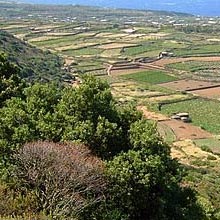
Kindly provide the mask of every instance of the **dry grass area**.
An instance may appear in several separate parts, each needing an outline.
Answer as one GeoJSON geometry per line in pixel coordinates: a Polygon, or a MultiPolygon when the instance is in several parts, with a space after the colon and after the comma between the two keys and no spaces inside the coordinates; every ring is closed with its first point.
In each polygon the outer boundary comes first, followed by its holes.
{"type": "Polygon", "coordinates": [[[151,102],[156,102],[167,101],[179,99],[184,99],[188,97],[188,95],[180,94],[174,94],[172,95],[166,95],[155,97],[150,97],[148,100],[151,102]]]}
{"type": "Polygon", "coordinates": [[[75,62],[75,60],[68,57],[69,58],[65,57],[64,59],[66,67],[67,66],[68,66],[75,62]]]}
{"type": "Polygon", "coordinates": [[[144,117],[151,120],[160,121],[168,120],[170,119],[166,116],[158,113],[153,112],[148,110],[146,106],[138,106],[137,108],[138,110],[143,112],[144,117]]]}
{"type": "Polygon", "coordinates": [[[48,36],[67,36],[74,35],[77,33],[71,32],[62,32],[64,33],[60,32],[50,32],[45,34],[48,36]]]}
{"type": "Polygon", "coordinates": [[[126,75],[139,72],[144,71],[147,69],[137,68],[129,68],[127,69],[117,69],[119,70],[115,69],[116,70],[112,69],[111,71],[111,75],[114,76],[126,75]]]}
{"type": "Polygon", "coordinates": [[[207,41],[212,42],[220,42],[220,39],[218,38],[210,38],[208,39],[207,40],[207,41]]]}
{"type": "Polygon", "coordinates": [[[58,39],[61,37],[55,36],[41,36],[39,37],[33,38],[29,40],[30,43],[34,42],[38,42],[50,40],[58,39]]]}
{"type": "Polygon", "coordinates": [[[128,98],[128,97],[132,99],[141,98],[141,100],[146,97],[149,97],[162,95],[162,93],[158,91],[152,91],[147,89],[141,88],[136,84],[131,82],[126,82],[124,83],[115,83],[111,84],[112,92],[113,96],[118,97],[128,98]]]}
{"type": "Polygon", "coordinates": [[[26,33],[21,33],[23,34],[18,34],[14,35],[15,37],[20,39],[23,40],[26,35],[26,33]]]}
{"type": "Polygon", "coordinates": [[[203,160],[207,160],[207,157],[210,156],[214,157],[217,159],[214,161],[218,161],[220,160],[219,157],[211,153],[201,150],[201,148],[200,148],[194,144],[192,140],[188,139],[189,140],[178,141],[174,143],[173,142],[173,146],[171,149],[171,156],[174,158],[178,159],[181,163],[185,164],[190,165],[190,160],[200,159],[203,160]]]}
{"type": "Polygon", "coordinates": [[[15,25],[4,26],[6,27],[1,27],[2,30],[8,30],[16,28],[16,29],[29,27],[31,25],[29,24],[13,24],[15,25]]]}

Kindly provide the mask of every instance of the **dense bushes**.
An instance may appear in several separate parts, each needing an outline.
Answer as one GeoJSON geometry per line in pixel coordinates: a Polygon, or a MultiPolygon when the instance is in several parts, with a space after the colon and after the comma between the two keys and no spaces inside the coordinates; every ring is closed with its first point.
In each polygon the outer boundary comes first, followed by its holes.
{"type": "MultiPolygon", "coordinates": [[[[156,125],[143,119],[140,113],[136,111],[134,107],[118,106],[113,98],[108,84],[88,75],[79,87],[71,87],[61,88],[53,84],[35,84],[22,90],[22,94],[16,97],[8,96],[0,110],[0,145],[1,173],[7,183],[11,183],[18,193],[14,194],[16,198],[22,195],[24,200],[28,199],[20,209],[28,209],[31,200],[34,206],[32,212],[38,214],[43,212],[48,218],[67,219],[121,220],[194,219],[203,219],[203,213],[197,205],[194,192],[181,184],[183,173],[178,163],[170,157],[170,149],[157,134],[156,125]],[[47,140],[51,142],[38,142],[47,140]],[[66,141],[71,141],[67,145],[66,141]]],[[[15,208],[13,213],[20,215],[19,211],[15,208]]],[[[10,208],[9,211],[3,214],[10,214],[10,208]]],[[[17,200],[12,200],[15,204],[17,200]]]]}

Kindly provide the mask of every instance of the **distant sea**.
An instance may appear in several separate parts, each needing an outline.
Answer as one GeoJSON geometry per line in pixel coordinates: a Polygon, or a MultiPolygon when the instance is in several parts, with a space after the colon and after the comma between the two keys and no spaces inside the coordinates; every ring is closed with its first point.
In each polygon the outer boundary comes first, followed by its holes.
{"type": "Polygon", "coordinates": [[[207,16],[220,16],[220,0],[23,0],[23,2],[35,3],[40,4],[65,4],[65,5],[69,4],[73,4],[97,6],[115,8],[127,8],[131,9],[158,10],[172,11],[188,13],[196,15],[207,16]]]}

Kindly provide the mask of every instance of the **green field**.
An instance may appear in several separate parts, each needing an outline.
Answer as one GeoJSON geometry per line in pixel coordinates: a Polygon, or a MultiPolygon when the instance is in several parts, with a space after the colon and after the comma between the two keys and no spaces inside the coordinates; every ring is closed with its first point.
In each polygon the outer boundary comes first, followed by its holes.
{"type": "Polygon", "coordinates": [[[63,54],[70,56],[76,56],[91,55],[98,56],[99,54],[103,52],[103,50],[96,48],[88,47],[90,48],[85,48],[74,50],[69,50],[63,51],[63,54]]]}
{"type": "Polygon", "coordinates": [[[194,100],[189,100],[181,102],[165,105],[163,105],[162,109],[162,113],[169,115],[172,115],[172,113],[179,112],[188,112],[190,115],[192,119],[192,123],[195,125],[199,126],[208,131],[214,134],[219,134],[220,132],[220,124],[218,123],[220,120],[220,113],[219,115],[220,109],[220,102],[202,99],[192,99],[194,100]]]}
{"type": "Polygon", "coordinates": [[[175,55],[178,56],[186,56],[203,55],[219,55],[220,51],[220,45],[218,44],[212,44],[196,45],[194,46],[193,44],[188,47],[183,49],[179,49],[175,50],[175,55]]]}
{"type": "Polygon", "coordinates": [[[124,77],[122,78],[133,80],[140,83],[158,84],[168,82],[177,80],[177,78],[173,76],[169,75],[166,73],[161,71],[149,70],[147,71],[139,72],[126,75],[121,76],[124,77]]]}
{"type": "Polygon", "coordinates": [[[216,154],[220,155],[220,140],[216,138],[210,138],[206,139],[199,139],[194,141],[195,144],[200,147],[204,150],[212,152],[215,154],[216,154]]]}
{"type": "Polygon", "coordinates": [[[174,69],[187,71],[194,72],[203,70],[212,69],[220,69],[220,62],[214,62],[202,61],[204,62],[198,61],[186,61],[188,62],[176,63],[175,63],[167,65],[169,67],[174,69]]]}

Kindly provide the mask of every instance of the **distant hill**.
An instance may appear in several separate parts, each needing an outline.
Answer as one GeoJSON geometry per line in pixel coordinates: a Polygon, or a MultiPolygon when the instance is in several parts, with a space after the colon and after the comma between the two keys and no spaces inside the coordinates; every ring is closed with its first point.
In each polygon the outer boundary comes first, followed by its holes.
{"type": "MultiPolygon", "coordinates": [[[[92,16],[104,18],[102,17],[111,18],[122,18],[126,16],[129,17],[141,17],[145,18],[163,16],[175,16],[179,17],[192,16],[191,14],[176,12],[172,11],[168,12],[169,11],[153,10],[146,10],[126,9],[110,8],[93,6],[79,5],[78,4],[72,5],[56,5],[56,0],[53,5],[46,5],[42,4],[34,5],[36,4],[18,3],[14,3],[6,2],[4,3],[0,1],[0,17],[7,18],[27,18],[30,14],[36,18],[49,16],[53,16],[64,19],[68,17],[76,17],[80,20],[85,21],[88,17],[90,20],[92,16]]],[[[44,2],[47,3],[47,1],[44,2]]]]}
{"type": "Polygon", "coordinates": [[[0,53],[4,53],[12,63],[16,64],[21,70],[21,76],[29,81],[48,81],[53,80],[60,81],[63,74],[61,69],[62,65],[62,59],[56,55],[55,55],[48,51],[43,51],[32,46],[16,38],[10,34],[4,31],[0,30],[0,53]]]}
{"type": "Polygon", "coordinates": [[[40,4],[73,4],[88,5],[105,7],[116,8],[120,8],[141,9],[148,10],[150,9],[157,10],[174,11],[194,14],[197,15],[216,16],[220,16],[220,1],[218,0],[184,0],[186,1],[180,0],[154,0],[156,1],[150,0],[129,0],[131,1],[123,0],[118,1],[112,0],[24,0],[23,2],[35,3],[40,4]]]}

